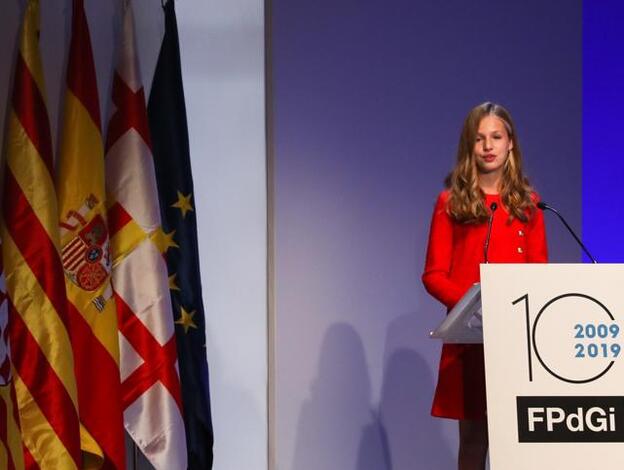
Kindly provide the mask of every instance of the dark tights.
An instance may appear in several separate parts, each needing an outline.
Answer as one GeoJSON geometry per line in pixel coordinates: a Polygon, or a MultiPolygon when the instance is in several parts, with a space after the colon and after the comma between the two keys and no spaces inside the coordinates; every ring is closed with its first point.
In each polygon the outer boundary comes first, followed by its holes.
{"type": "Polygon", "coordinates": [[[488,441],[487,420],[459,420],[459,440],[460,442],[458,460],[458,470],[484,470],[488,448],[488,441]]]}

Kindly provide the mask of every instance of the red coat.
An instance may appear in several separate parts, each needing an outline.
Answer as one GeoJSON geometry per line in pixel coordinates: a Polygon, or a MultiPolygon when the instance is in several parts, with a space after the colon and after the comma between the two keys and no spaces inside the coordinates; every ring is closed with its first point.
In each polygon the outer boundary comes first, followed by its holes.
{"type": "MultiPolygon", "coordinates": [[[[428,292],[450,309],[455,305],[472,284],[480,280],[479,265],[484,262],[484,244],[487,232],[487,223],[475,224],[465,224],[457,222],[445,212],[449,191],[444,191],[438,196],[432,219],[425,268],[422,279],[428,292]]],[[[437,385],[432,408],[432,416],[460,419],[485,419],[485,381],[482,345],[443,344],[437,385]]],[[[503,206],[498,195],[486,195],[486,207],[496,202],[498,207],[494,214],[488,257],[490,263],[520,263],[547,262],[547,249],[543,213],[539,209],[526,224],[516,218],[508,224],[508,213],[503,206]]]]}

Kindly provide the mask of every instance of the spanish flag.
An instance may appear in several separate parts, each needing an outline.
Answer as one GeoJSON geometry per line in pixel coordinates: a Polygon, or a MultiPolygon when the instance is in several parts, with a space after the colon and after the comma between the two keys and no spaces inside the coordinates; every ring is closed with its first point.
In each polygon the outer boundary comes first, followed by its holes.
{"type": "Polygon", "coordinates": [[[81,428],[81,447],[83,451],[83,468],[122,469],[125,465],[125,454],[121,400],[118,335],[116,309],[110,281],[111,262],[106,214],[104,152],[95,68],[88,25],[82,0],[73,0],[72,28],[66,80],[63,121],[57,179],[61,250],[69,308],[72,315],[71,334],[75,360],[75,367],[81,428]]]}
{"type": "Polygon", "coordinates": [[[81,462],[77,397],[72,349],[69,332],[69,317],[63,271],[59,251],[59,221],[53,175],[53,161],[51,135],[45,100],[44,83],[38,43],[39,25],[39,0],[29,0],[26,9],[15,67],[14,85],[8,116],[3,196],[3,252],[9,312],[9,334],[16,392],[26,468],[70,470],[80,468],[81,462]]]}

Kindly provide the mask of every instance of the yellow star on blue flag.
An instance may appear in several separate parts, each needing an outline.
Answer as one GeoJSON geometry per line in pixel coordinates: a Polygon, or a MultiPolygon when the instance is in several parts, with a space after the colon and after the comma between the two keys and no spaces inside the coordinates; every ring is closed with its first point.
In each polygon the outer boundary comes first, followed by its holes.
{"type": "Polygon", "coordinates": [[[191,201],[192,194],[190,193],[186,196],[178,190],[177,193],[177,201],[170,207],[179,208],[182,213],[182,217],[185,218],[188,212],[193,210],[192,206],[191,201]]]}
{"type": "Polygon", "coordinates": [[[180,318],[173,323],[181,325],[184,329],[185,334],[188,333],[189,328],[197,329],[197,325],[193,322],[193,316],[197,313],[194,311],[189,312],[184,309],[184,307],[180,307],[180,318]]]}

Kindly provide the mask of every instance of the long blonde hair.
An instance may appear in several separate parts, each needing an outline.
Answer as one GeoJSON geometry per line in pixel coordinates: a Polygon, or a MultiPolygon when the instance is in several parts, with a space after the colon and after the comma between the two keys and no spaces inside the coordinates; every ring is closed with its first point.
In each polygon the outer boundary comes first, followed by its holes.
{"type": "Polygon", "coordinates": [[[502,120],[513,144],[503,169],[500,191],[501,201],[510,215],[510,219],[517,218],[526,222],[535,210],[535,202],[532,197],[533,190],[523,173],[522,166],[522,156],[514,125],[509,113],[503,106],[490,102],[486,102],[473,108],[465,119],[460,137],[457,153],[457,164],[447,177],[445,182],[449,192],[447,211],[457,221],[465,223],[479,223],[485,221],[489,216],[489,211],[485,204],[484,195],[478,184],[478,172],[474,150],[479,125],[482,119],[489,115],[495,116],[502,120]]]}

